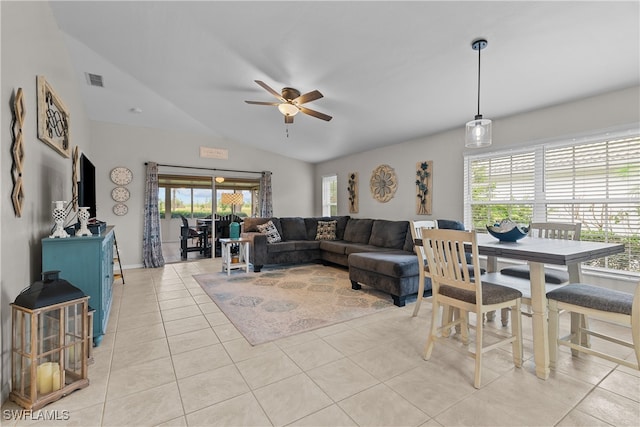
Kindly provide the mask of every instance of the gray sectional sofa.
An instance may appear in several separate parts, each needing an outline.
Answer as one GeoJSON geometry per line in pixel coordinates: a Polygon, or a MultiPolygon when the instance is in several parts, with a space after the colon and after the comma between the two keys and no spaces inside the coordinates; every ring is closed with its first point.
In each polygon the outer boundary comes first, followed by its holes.
{"type": "MultiPolygon", "coordinates": [[[[303,218],[299,217],[267,218],[245,218],[242,224],[241,237],[251,239],[250,261],[253,265],[255,272],[259,272],[264,265],[298,263],[321,261],[327,263],[333,263],[348,267],[353,289],[360,289],[362,284],[390,293],[396,306],[404,306],[406,298],[417,293],[419,277],[418,260],[413,247],[409,221],[393,221],[377,219],[350,218],[349,216],[303,218]],[[335,240],[316,240],[319,221],[327,222],[335,220],[335,240]],[[264,226],[270,220],[276,228],[281,241],[269,243],[265,234],[259,230],[259,226],[264,226]]],[[[425,290],[431,292],[431,282],[425,284],[425,290]]]]}

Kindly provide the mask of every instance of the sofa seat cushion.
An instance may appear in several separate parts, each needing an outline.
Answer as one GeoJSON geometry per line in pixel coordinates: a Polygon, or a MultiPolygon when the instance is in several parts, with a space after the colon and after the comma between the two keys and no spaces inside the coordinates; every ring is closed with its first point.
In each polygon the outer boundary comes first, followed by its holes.
{"type": "Polygon", "coordinates": [[[349,255],[353,253],[368,252],[388,252],[393,249],[380,247],[372,245],[359,243],[345,243],[345,254],[349,255]]]}
{"type": "Polygon", "coordinates": [[[348,262],[350,268],[353,267],[392,277],[410,277],[419,275],[417,258],[416,254],[402,253],[367,252],[369,253],[356,253],[349,255],[348,262]]]}
{"type": "Polygon", "coordinates": [[[320,249],[320,241],[319,241],[298,240],[294,242],[295,244],[295,250],[316,250],[320,249]]]}
{"type": "Polygon", "coordinates": [[[375,220],[372,227],[370,238],[368,242],[371,245],[392,249],[402,249],[405,242],[409,224],[408,221],[375,220]]]}
{"type": "Polygon", "coordinates": [[[347,242],[341,241],[329,241],[325,240],[323,241],[319,241],[321,250],[341,255],[345,254],[346,248],[345,243],[347,242]]]}
{"type": "Polygon", "coordinates": [[[296,242],[294,241],[287,241],[285,242],[280,242],[267,244],[267,252],[270,253],[275,253],[291,251],[295,251],[296,249],[296,242]]]}

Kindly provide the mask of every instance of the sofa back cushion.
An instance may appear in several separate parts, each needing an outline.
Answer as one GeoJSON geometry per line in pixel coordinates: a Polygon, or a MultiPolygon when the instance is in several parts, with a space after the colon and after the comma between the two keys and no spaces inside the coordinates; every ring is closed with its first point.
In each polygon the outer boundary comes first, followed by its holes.
{"type": "Polygon", "coordinates": [[[345,228],[343,240],[355,243],[369,243],[372,228],[374,221],[373,219],[366,219],[350,218],[347,223],[345,228]]]}
{"type": "Polygon", "coordinates": [[[403,249],[405,242],[409,224],[408,221],[398,221],[378,220],[374,220],[373,223],[370,238],[368,242],[371,245],[393,249],[403,249]]]}
{"type": "Polygon", "coordinates": [[[307,240],[307,235],[304,218],[299,217],[285,217],[280,219],[281,229],[282,231],[281,236],[284,241],[299,240],[307,240]]]}
{"type": "Polygon", "coordinates": [[[437,225],[439,229],[446,229],[459,230],[463,231],[465,230],[465,226],[462,222],[455,220],[442,219],[438,219],[437,221],[437,225]]]}
{"type": "MultiPolygon", "coordinates": [[[[414,252],[414,244],[412,235],[410,229],[408,228],[407,231],[405,241],[403,248],[404,251],[410,252],[414,252]]],[[[409,227],[411,226],[409,223],[408,227],[409,227]]]]}

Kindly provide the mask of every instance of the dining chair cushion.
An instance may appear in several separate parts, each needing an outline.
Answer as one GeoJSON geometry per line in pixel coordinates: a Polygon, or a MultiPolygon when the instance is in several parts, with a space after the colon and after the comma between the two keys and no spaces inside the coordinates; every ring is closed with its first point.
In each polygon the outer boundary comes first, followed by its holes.
{"type": "MultiPolygon", "coordinates": [[[[545,282],[552,284],[561,284],[569,282],[569,275],[566,271],[552,270],[545,269],[545,282]]],[[[530,279],[530,271],[528,265],[516,265],[518,266],[507,267],[500,270],[502,274],[525,279],[530,279]]]]}
{"type": "Polygon", "coordinates": [[[571,284],[547,293],[547,298],[561,302],[602,311],[630,315],[632,312],[633,294],[623,292],[592,285],[578,283],[576,284],[571,284]]]}
{"type": "MultiPolygon", "coordinates": [[[[489,284],[482,283],[482,293],[483,305],[490,305],[504,302],[522,297],[522,293],[518,290],[499,285],[489,284]]],[[[445,285],[441,285],[439,288],[439,293],[444,296],[464,301],[472,304],[476,304],[476,292],[445,285]]]]}

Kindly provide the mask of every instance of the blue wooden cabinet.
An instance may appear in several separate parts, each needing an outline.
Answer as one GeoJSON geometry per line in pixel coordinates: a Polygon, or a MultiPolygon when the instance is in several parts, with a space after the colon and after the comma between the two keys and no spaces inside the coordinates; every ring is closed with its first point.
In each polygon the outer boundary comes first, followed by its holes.
{"type": "Polygon", "coordinates": [[[91,236],[60,238],[42,238],[42,271],[60,270],[60,278],[66,280],[83,291],[86,295],[90,296],[89,304],[94,310],[93,329],[94,345],[99,346],[106,331],[112,300],[112,288],[114,277],[113,260],[114,230],[111,225],[99,236],[91,236]]]}

